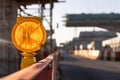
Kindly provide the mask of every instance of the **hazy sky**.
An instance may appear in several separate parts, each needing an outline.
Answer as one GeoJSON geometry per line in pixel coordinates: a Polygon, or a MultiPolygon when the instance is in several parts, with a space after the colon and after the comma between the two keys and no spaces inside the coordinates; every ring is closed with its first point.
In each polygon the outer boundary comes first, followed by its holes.
{"type": "MultiPolygon", "coordinates": [[[[65,16],[67,14],[71,14],[75,13],[73,14],[89,13],[109,13],[113,12],[116,13],[120,13],[120,0],[65,0],[67,2],[61,3],[56,3],[54,4],[53,15],[53,27],[55,30],[54,39],[55,37],[57,42],[59,45],[59,43],[68,41],[73,39],[73,37],[77,37],[79,35],[80,31],[86,31],[93,30],[93,27],[89,28],[90,29],[86,28],[69,28],[65,26],[64,25],[63,20],[64,20],[66,19],[62,17],[65,16]],[[56,28],[56,24],[59,23],[59,28],[56,28]]],[[[104,30],[100,28],[99,28],[95,28],[95,30],[104,30]]],[[[62,0],[60,0],[62,1],[64,0],[62,0]]]]}

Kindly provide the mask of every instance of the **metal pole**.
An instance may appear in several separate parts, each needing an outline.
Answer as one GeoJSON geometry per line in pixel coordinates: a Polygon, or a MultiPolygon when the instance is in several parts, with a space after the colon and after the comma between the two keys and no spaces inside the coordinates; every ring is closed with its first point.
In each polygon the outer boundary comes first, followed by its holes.
{"type": "Polygon", "coordinates": [[[53,45],[52,42],[53,44],[52,39],[52,12],[53,6],[53,2],[54,1],[50,0],[50,48],[51,52],[50,50],[51,53],[53,49],[52,50],[53,47],[53,45]]]}
{"type": "Polygon", "coordinates": [[[43,10],[44,10],[42,5],[44,4],[41,4],[41,21],[43,21],[43,13],[44,15],[43,10]]]}

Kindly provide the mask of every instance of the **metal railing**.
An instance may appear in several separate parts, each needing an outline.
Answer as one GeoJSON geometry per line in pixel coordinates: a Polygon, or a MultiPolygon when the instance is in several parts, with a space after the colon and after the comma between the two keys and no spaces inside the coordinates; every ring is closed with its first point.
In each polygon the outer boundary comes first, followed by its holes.
{"type": "Polygon", "coordinates": [[[57,52],[50,54],[48,57],[42,60],[41,60],[38,62],[26,68],[14,73],[4,77],[0,78],[0,80],[57,80],[57,76],[59,76],[57,74],[58,70],[57,72],[58,68],[58,57],[59,53],[57,52]]]}

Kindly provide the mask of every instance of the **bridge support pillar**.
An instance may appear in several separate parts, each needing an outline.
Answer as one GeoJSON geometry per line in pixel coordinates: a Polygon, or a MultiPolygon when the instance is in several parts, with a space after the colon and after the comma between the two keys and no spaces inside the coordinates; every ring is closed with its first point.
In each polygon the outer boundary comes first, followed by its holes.
{"type": "Polygon", "coordinates": [[[83,49],[87,50],[87,42],[84,42],[83,45],[83,49]]]}
{"type": "Polygon", "coordinates": [[[95,46],[95,50],[102,50],[102,41],[95,41],[95,45],[93,46],[95,46]]]}

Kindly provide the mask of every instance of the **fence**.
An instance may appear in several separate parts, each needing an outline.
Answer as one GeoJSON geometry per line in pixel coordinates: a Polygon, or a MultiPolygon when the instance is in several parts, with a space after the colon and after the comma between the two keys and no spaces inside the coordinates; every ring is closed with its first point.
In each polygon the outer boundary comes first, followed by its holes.
{"type": "Polygon", "coordinates": [[[19,71],[12,74],[4,77],[2,78],[0,78],[0,80],[57,80],[58,76],[58,72],[57,74],[58,70],[57,72],[58,68],[57,69],[58,65],[58,54],[60,53],[56,52],[51,54],[48,56],[48,57],[42,60],[41,60],[38,62],[32,65],[31,66],[19,71]]]}

